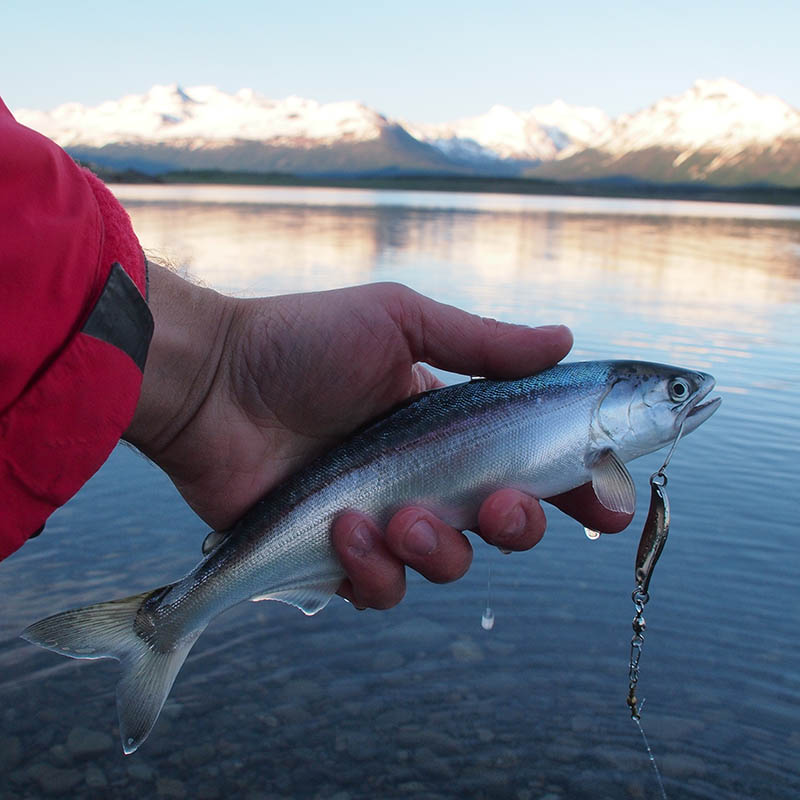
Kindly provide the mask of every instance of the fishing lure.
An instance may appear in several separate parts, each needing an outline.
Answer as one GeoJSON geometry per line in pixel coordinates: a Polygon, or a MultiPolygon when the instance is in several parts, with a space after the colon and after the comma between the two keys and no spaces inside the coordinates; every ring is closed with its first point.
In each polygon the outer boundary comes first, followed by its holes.
{"type": "Polygon", "coordinates": [[[635,587],[632,596],[636,612],[632,622],[633,634],[631,641],[629,668],[629,688],[626,702],[630,709],[632,719],[638,721],[640,717],[640,705],[635,693],[639,678],[639,665],[646,626],[643,610],[649,599],[649,587],[654,568],[662,553],[668,536],[670,523],[670,505],[666,489],[667,483],[666,469],[683,432],[682,424],[661,468],[650,477],[651,496],[648,514],[643,527],[635,563],[635,587]]]}

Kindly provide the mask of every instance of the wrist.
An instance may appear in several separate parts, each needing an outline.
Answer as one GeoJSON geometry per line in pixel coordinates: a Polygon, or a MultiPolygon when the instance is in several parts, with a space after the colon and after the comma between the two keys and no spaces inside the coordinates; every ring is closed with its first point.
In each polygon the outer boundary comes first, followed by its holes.
{"type": "Polygon", "coordinates": [[[184,430],[205,402],[222,364],[225,341],[230,327],[234,300],[183,279],[165,267],[149,262],[149,304],[155,325],[144,371],[141,392],[133,419],[122,437],[157,462],[184,430]]]}

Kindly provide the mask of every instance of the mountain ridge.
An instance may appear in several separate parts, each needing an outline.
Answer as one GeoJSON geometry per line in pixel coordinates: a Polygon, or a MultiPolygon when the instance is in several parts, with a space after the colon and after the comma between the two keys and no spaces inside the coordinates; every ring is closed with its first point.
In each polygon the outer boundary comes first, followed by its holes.
{"type": "Polygon", "coordinates": [[[698,80],[685,93],[660,99],[645,109],[612,119],[599,108],[570,105],[560,100],[519,112],[498,104],[479,116],[433,125],[396,120],[355,101],[323,103],[295,96],[275,101],[246,88],[230,94],[211,86],[156,85],[144,94],[127,96],[90,107],[70,102],[48,112],[16,110],[16,119],[54,139],[76,158],[116,169],[134,168],[154,174],[185,169],[209,169],[296,173],[301,175],[358,174],[381,172],[514,176],[568,181],[618,179],[666,183],[702,182],[727,186],[763,183],[779,186],[800,186],[800,112],[776,96],[757,93],[729,79],[698,80]]]}

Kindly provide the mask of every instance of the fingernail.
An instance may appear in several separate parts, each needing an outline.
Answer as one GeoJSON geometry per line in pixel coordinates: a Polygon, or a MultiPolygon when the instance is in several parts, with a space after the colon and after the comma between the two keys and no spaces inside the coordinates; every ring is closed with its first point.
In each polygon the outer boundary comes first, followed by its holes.
{"type": "Polygon", "coordinates": [[[436,535],[431,525],[426,520],[418,520],[407,531],[404,538],[404,545],[407,550],[418,555],[429,555],[435,550],[438,542],[436,535]]]}
{"type": "Polygon", "coordinates": [[[373,541],[370,532],[365,523],[360,522],[351,530],[347,548],[352,554],[358,557],[365,557],[373,550],[373,541]]]}
{"type": "Polygon", "coordinates": [[[549,332],[555,331],[559,329],[565,328],[566,326],[559,324],[552,325],[536,326],[536,330],[542,331],[549,332]]]}
{"type": "Polygon", "coordinates": [[[527,525],[527,514],[521,505],[517,504],[513,510],[506,517],[503,533],[507,535],[514,536],[522,534],[527,525]]]}

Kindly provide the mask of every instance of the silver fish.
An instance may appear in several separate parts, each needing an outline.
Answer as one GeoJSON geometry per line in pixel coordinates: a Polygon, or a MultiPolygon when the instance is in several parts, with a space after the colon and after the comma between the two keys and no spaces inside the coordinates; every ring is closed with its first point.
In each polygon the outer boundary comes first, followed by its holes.
{"type": "Polygon", "coordinates": [[[345,577],[330,542],[330,525],[344,510],[355,509],[368,514],[382,527],[399,508],[412,504],[427,507],[456,529],[474,529],[481,500],[500,487],[516,487],[544,499],[591,481],[599,501],[610,510],[634,512],[635,488],[624,463],[673,442],[681,425],[688,434],[712,415],[720,398],[701,403],[715,385],[712,375],[643,361],[564,363],[528,378],[511,381],[477,380],[424,393],[360,431],[276,488],[251,508],[225,536],[212,536],[207,545],[213,548],[193,570],[177,582],[131,597],[61,613],[32,624],[21,634],[28,641],[75,659],[117,658],[121,663],[117,702],[124,753],[134,752],[150,733],[188,651],[212,619],[240,601],[272,599],[291,604],[309,615],[322,610],[345,577]]]}

